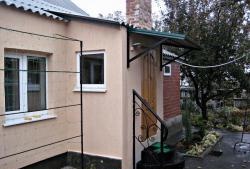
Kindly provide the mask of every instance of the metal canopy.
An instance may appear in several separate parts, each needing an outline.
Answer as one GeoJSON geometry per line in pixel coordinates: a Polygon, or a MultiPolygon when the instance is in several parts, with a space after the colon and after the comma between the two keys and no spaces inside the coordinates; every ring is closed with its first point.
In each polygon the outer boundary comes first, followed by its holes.
{"type": "Polygon", "coordinates": [[[190,38],[183,34],[172,33],[166,32],[155,31],[151,30],[141,29],[130,27],[128,29],[129,34],[130,33],[132,33],[139,34],[147,36],[163,38],[167,38],[167,40],[163,43],[162,44],[169,46],[171,46],[183,48],[195,49],[197,50],[201,49],[201,47],[193,41],[190,38]]]}
{"type": "MultiPolygon", "coordinates": [[[[160,60],[161,64],[160,67],[160,71],[166,65],[187,54],[191,51],[194,50],[201,50],[202,48],[197,44],[185,35],[181,34],[165,32],[161,32],[157,31],[142,29],[130,27],[128,27],[127,30],[127,34],[128,42],[130,38],[129,37],[130,33],[135,34],[152,37],[159,38],[159,41],[158,41],[151,46],[146,49],[138,54],[130,58],[129,50],[128,50],[127,63],[127,67],[129,68],[131,62],[147,53],[149,51],[159,46],[160,46],[160,60]],[[171,46],[175,47],[189,49],[183,53],[176,58],[175,58],[171,60],[166,63],[162,63],[162,45],[171,46]]],[[[129,49],[129,43],[128,45],[128,49],[129,49]]]]}

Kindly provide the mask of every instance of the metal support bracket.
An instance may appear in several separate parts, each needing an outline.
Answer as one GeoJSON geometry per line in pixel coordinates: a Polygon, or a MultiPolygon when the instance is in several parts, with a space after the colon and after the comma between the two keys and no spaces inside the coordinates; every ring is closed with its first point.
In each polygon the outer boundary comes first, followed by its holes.
{"type": "Polygon", "coordinates": [[[162,71],[163,57],[163,50],[162,52],[163,47],[161,43],[160,48],[160,71],[162,71]]]}
{"type": "Polygon", "coordinates": [[[160,70],[162,71],[163,67],[173,62],[181,57],[185,56],[186,55],[192,51],[192,49],[190,49],[188,50],[176,57],[170,60],[163,64],[162,63],[162,54],[161,57],[161,66],[160,70]]]}
{"type": "Polygon", "coordinates": [[[168,38],[164,38],[159,41],[146,49],[138,54],[134,56],[131,58],[130,57],[130,53],[129,55],[130,51],[129,38],[129,34],[127,34],[127,68],[131,67],[130,66],[130,63],[140,57],[144,55],[151,50],[154,49],[166,41],[167,41],[168,38]]]}

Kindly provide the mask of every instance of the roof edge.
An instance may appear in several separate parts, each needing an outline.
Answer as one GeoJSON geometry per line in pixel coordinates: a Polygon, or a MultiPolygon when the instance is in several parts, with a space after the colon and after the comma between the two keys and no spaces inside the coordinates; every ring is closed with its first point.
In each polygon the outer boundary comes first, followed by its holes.
{"type": "Polygon", "coordinates": [[[128,28],[129,32],[134,33],[146,35],[155,36],[170,38],[178,39],[182,40],[186,39],[186,35],[182,34],[173,33],[163,32],[153,30],[149,30],[137,28],[130,27],[128,28]]]}
{"type": "Polygon", "coordinates": [[[137,28],[124,22],[121,22],[110,20],[99,18],[92,17],[88,16],[77,15],[71,14],[59,13],[61,12],[47,11],[61,17],[67,20],[70,20],[75,19],[91,21],[96,22],[108,24],[119,26],[122,26],[127,28],[128,32],[138,34],[150,36],[167,38],[172,39],[184,41],[190,43],[190,48],[194,49],[195,50],[201,50],[202,48],[201,46],[196,43],[190,38],[183,34],[166,32],[162,32],[153,30],[149,30],[137,28]]]}
{"type": "Polygon", "coordinates": [[[124,26],[127,24],[116,21],[104,19],[98,18],[93,17],[89,16],[76,15],[72,14],[68,14],[52,11],[47,11],[61,17],[64,17],[62,18],[70,20],[73,19],[79,19],[91,21],[96,22],[111,24],[119,26],[124,26]]]}

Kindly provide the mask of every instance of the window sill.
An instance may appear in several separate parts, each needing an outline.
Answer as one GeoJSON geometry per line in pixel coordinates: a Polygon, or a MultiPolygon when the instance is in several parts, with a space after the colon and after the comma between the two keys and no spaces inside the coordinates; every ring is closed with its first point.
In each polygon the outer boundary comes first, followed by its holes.
{"type": "MultiPolygon", "coordinates": [[[[83,88],[83,90],[82,88],[83,92],[90,93],[106,93],[107,91],[107,89],[105,88],[83,88]]],[[[77,87],[72,91],[76,92],[80,92],[80,87],[77,87]]]]}
{"type": "Polygon", "coordinates": [[[56,115],[52,114],[42,114],[44,115],[30,116],[24,117],[22,118],[5,120],[4,124],[2,125],[5,127],[13,126],[23,124],[30,123],[38,121],[48,120],[49,119],[53,119],[57,117],[56,115]]]}

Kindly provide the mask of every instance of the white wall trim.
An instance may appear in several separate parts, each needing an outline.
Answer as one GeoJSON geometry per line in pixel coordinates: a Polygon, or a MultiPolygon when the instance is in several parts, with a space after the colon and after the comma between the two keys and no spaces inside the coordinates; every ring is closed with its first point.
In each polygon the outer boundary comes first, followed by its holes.
{"type": "MultiPolygon", "coordinates": [[[[122,158],[120,157],[108,155],[106,155],[102,154],[104,155],[92,153],[86,152],[84,150],[84,154],[92,156],[102,157],[107,158],[118,160],[122,160],[122,158]]],[[[68,152],[72,152],[81,153],[80,151],[72,150],[68,150],[68,152]]]]}
{"type": "Polygon", "coordinates": [[[8,127],[22,124],[30,123],[38,121],[48,120],[49,119],[53,119],[57,117],[56,115],[52,114],[38,114],[40,115],[27,116],[23,118],[19,118],[10,120],[6,120],[3,124],[4,127],[8,127]]]}
{"type": "Polygon", "coordinates": [[[164,75],[165,76],[171,76],[172,72],[172,68],[171,64],[167,64],[169,65],[164,66],[164,71],[163,69],[164,75]],[[170,72],[168,73],[165,72],[165,67],[169,67],[170,72]]]}

